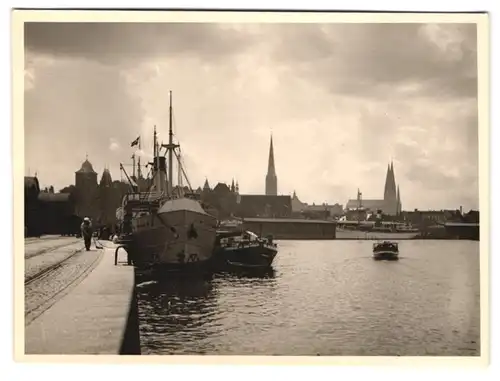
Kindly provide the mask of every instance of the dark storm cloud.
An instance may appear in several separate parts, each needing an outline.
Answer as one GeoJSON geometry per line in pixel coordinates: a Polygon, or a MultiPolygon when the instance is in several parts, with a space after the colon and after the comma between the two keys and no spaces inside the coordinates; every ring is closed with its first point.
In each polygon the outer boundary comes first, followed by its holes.
{"type": "Polygon", "coordinates": [[[249,41],[245,36],[233,30],[223,30],[216,24],[189,23],[38,23],[25,23],[25,46],[28,50],[40,53],[55,55],[86,58],[106,63],[115,63],[128,64],[140,60],[146,60],[155,57],[168,58],[174,55],[183,54],[190,54],[210,60],[216,60],[226,55],[244,48],[249,41]]]}
{"type": "Polygon", "coordinates": [[[465,24],[440,24],[441,38],[443,45],[436,44],[425,30],[427,26],[422,24],[395,24],[348,24],[310,25],[306,24],[273,26],[279,36],[275,44],[274,55],[278,60],[289,63],[294,73],[314,79],[326,86],[333,92],[366,96],[371,94],[383,96],[385,92],[395,91],[389,87],[409,83],[417,83],[434,96],[466,96],[475,97],[477,92],[476,26],[465,24]]]}
{"type": "Polygon", "coordinates": [[[477,73],[476,26],[472,24],[439,24],[435,32],[425,24],[254,24],[231,29],[231,24],[194,23],[28,23],[25,27],[25,43],[28,50],[56,55],[76,56],[108,63],[130,63],[155,57],[168,58],[172,56],[189,55],[211,61],[224,59],[227,55],[249,51],[259,42],[266,41],[272,43],[271,56],[277,64],[287,67],[291,75],[304,77],[328,88],[331,92],[364,97],[375,96],[382,97],[394,91],[394,86],[416,83],[429,94],[440,97],[460,96],[475,97],[477,92],[477,73]]]}

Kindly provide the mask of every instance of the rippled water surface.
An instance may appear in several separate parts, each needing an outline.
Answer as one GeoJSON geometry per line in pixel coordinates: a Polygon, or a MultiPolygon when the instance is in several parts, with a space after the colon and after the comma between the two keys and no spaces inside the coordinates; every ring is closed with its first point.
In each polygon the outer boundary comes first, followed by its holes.
{"type": "Polygon", "coordinates": [[[190,278],[143,282],[138,285],[141,340],[143,354],[319,355],[438,355],[467,356],[480,355],[479,253],[479,243],[470,241],[400,241],[400,260],[391,262],[371,260],[372,241],[280,241],[280,251],[274,262],[274,271],[266,274],[216,274],[209,279],[190,278]]]}

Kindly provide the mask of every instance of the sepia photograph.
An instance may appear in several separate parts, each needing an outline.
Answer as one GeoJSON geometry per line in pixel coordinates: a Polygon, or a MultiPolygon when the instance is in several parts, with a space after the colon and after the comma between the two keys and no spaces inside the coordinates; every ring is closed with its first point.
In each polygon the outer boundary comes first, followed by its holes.
{"type": "Polygon", "coordinates": [[[488,356],[488,210],[488,14],[480,13],[435,14],[166,11],[17,11],[13,12],[14,121],[15,201],[17,250],[15,254],[16,354],[21,361],[37,355],[249,356],[454,358],[480,360],[488,356]]]}

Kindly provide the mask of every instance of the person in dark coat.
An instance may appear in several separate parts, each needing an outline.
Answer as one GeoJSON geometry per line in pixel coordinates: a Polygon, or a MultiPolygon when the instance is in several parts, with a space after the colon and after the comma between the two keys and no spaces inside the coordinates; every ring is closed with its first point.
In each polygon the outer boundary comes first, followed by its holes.
{"type": "Polygon", "coordinates": [[[92,224],[89,217],[85,217],[81,225],[81,230],[82,236],[84,239],[85,247],[88,252],[90,249],[93,230],[92,224]]]}

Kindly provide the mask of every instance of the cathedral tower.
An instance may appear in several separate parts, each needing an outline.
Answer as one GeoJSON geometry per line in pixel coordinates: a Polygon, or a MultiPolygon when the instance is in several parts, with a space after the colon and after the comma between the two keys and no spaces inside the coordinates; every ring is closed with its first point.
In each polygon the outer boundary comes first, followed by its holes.
{"type": "Polygon", "coordinates": [[[113,185],[112,178],[109,169],[105,168],[102,175],[99,185],[99,204],[99,214],[98,221],[103,224],[108,225],[112,225],[116,217],[116,209],[118,206],[114,204],[113,185]]]}
{"type": "Polygon", "coordinates": [[[390,215],[396,215],[398,212],[398,198],[395,179],[393,163],[392,160],[390,165],[388,165],[384,190],[384,213],[390,215]]]}
{"type": "Polygon", "coordinates": [[[277,195],[277,179],[274,160],[274,155],[272,135],[271,134],[270,144],[268,164],[268,171],[266,177],[265,190],[265,194],[275,196],[277,195]]]}

